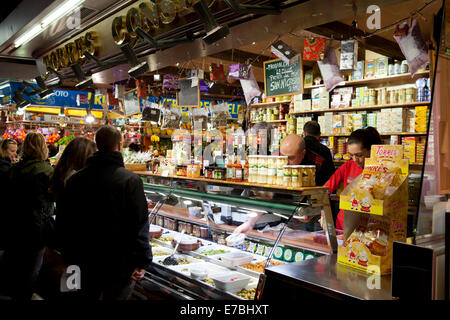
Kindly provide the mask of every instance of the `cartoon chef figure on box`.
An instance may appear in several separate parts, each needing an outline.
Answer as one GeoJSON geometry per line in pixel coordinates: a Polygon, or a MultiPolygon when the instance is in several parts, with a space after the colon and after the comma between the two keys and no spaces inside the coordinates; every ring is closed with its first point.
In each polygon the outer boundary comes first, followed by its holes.
{"type": "Polygon", "coordinates": [[[357,198],[356,200],[356,196],[354,192],[352,192],[351,195],[351,200],[352,198],[351,205],[351,210],[358,210],[358,203],[359,205],[357,198]]]}
{"type": "Polygon", "coordinates": [[[361,211],[366,212],[370,212],[371,206],[371,202],[369,198],[370,197],[366,197],[362,200],[361,207],[361,211]]]}
{"type": "Polygon", "coordinates": [[[347,253],[349,260],[349,262],[355,262],[356,260],[356,255],[353,249],[353,248],[352,244],[349,244],[348,247],[348,253],[347,253]]]}

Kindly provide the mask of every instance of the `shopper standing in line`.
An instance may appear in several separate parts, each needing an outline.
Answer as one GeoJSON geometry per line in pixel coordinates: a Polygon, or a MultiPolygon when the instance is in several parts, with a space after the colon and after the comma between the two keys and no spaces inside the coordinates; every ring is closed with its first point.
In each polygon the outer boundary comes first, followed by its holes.
{"type": "MultiPolygon", "coordinates": [[[[0,142],[0,195],[1,203],[5,203],[7,200],[6,193],[9,187],[7,182],[8,178],[9,171],[13,163],[15,163],[17,158],[17,142],[12,139],[6,139],[0,142]]],[[[2,230],[5,226],[0,217],[0,250],[2,250],[4,245],[5,230],[2,230]]],[[[5,212],[1,214],[6,214],[5,212]]]]}
{"type": "Polygon", "coordinates": [[[53,213],[53,198],[49,190],[51,177],[53,169],[47,160],[48,156],[48,150],[45,139],[41,133],[31,132],[26,135],[23,145],[23,155],[22,160],[12,166],[9,173],[8,186],[8,203],[12,204],[2,215],[2,220],[5,224],[7,242],[5,251],[0,283],[0,289],[13,298],[19,300],[30,300],[33,293],[34,285],[40,270],[46,243],[46,237],[45,233],[48,221],[53,213]]]}
{"type": "Polygon", "coordinates": [[[112,126],[104,126],[97,131],[95,139],[98,150],[92,157],[88,158],[86,167],[73,175],[67,182],[62,201],[62,208],[57,215],[57,231],[61,240],[61,252],[66,265],[77,265],[80,269],[81,288],[78,295],[83,299],[125,300],[129,298],[136,281],[141,280],[152,259],[152,255],[148,236],[149,228],[147,203],[142,181],[137,175],[125,169],[121,152],[123,143],[121,133],[112,126]]]}
{"type": "MultiPolygon", "coordinates": [[[[351,155],[351,160],[346,161],[325,184],[324,186],[328,187],[330,194],[335,192],[343,182],[344,188],[358,176],[362,173],[364,166],[365,158],[370,157],[370,152],[372,145],[378,145],[383,144],[382,140],[377,130],[371,126],[365,129],[359,129],[351,133],[351,134],[347,142],[347,152],[351,155]]],[[[344,217],[343,210],[340,210],[336,222],[336,229],[343,230],[344,224],[344,217]]]]}
{"type": "Polygon", "coordinates": [[[97,149],[95,142],[86,137],[76,137],[66,146],[62,154],[55,167],[51,183],[51,190],[54,194],[56,205],[56,212],[58,212],[58,208],[60,205],[60,201],[67,181],[72,175],[86,166],[87,159],[95,153],[97,149]]]}

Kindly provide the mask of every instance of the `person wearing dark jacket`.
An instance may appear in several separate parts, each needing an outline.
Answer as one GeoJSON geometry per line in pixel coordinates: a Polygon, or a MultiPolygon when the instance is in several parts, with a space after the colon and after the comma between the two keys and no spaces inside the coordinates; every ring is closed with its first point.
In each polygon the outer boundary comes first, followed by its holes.
{"type": "Polygon", "coordinates": [[[12,299],[23,300],[30,300],[33,293],[34,286],[41,268],[46,242],[46,228],[54,209],[53,198],[49,191],[51,175],[53,170],[51,166],[46,160],[48,156],[48,151],[45,140],[41,133],[31,132],[26,135],[23,145],[23,160],[13,165],[9,172],[8,187],[8,203],[13,204],[3,211],[1,219],[4,224],[6,235],[5,250],[0,282],[0,289],[6,292],[12,299]]]}
{"type": "Polygon", "coordinates": [[[306,154],[302,163],[303,164],[312,164],[316,166],[316,185],[321,186],[325,184],[335,172],[335,168],[330,150],[324,145],[319,141],[321,133],[320,125],[315,121],[308,121],[304,126],[303,131],[303,135],[306,147],[306,154]]]}
{"type": "Polygon", "coordinates": [[[98,151],[91,157],[87,159],[86,167],[74,174],[67,181],[61,208],[57,216],[57,232],[61,241],[61,253],[66,265],[77,265],[80,271],[81,285],[79,292],[80,299],[97,300],[128,299],[136,282],[141,280],[152,259],[152,255],[148,236],[149,228],[147,203],[142,181],[137,175],[125,169],[122,154],[122,137],[119,131],[111,126],[104,126],[97,131],[95,139],[98,151]]]}

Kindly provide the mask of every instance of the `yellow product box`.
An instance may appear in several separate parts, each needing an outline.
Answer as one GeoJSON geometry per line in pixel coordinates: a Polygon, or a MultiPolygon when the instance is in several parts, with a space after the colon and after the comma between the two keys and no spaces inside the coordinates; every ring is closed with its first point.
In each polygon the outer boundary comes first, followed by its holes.
{"type": "Polygon", "coordinates": [[[365,160],[365,167],[362,174],[353,180],[343,191],[340,196],[340,209],[344,209],[344,229],[343,242],[338,248],[338,263],[352,267],[369,273],[386,274],[391,273],[392,261],[392,247],[393,241],[406,241],[406,234],[408,207],[408,178],[409,161],[403,158],[403,145],[374,145],[371,150],[371,157],[365,160]]]}

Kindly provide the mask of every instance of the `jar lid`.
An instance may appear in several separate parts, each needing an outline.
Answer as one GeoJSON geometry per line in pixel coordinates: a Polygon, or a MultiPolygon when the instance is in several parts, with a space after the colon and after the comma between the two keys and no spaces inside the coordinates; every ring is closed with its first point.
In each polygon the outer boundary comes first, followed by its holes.
{"type": "Polygon", "coordinates": [[[278,158],[282,159],[286,159],[289,157],[287,156],[278,156],[278,158]]]}

